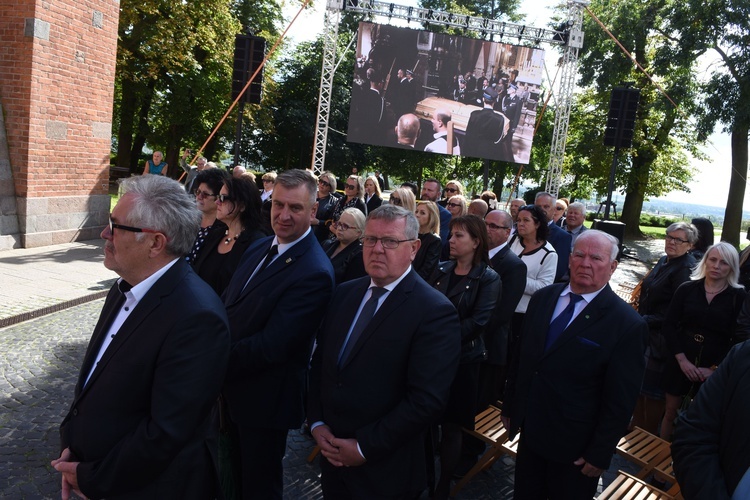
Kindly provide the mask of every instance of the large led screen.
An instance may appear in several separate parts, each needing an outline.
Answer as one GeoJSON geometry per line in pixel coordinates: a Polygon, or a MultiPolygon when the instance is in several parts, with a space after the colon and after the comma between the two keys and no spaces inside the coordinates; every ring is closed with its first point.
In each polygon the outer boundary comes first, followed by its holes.
{"type": "Polygon", "coordinates": [[[539,49],[412,29],[362,22],[359,27],[348,131],[348,141],[376,145],[528,164],[539,98],[545,51],[539,49]]]}

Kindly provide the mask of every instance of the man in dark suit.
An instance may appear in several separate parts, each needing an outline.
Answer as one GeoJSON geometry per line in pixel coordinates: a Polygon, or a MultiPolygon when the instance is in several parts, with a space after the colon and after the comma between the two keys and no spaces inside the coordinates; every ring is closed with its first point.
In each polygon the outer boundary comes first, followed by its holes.
{"type": "Polygon", "coordinates": [[[437,203],[440,199],[442,192],[442,187],[440,182],[436,179],[432,178],[428,178],[423,183],[420,199],[427,201],[432,201],[438,204],[438,206],[440,217],[440,236],[444,246],[447,242],[449,233],[449,226],[451,218],[451,214],[444,206],[437,203]]]}
{"type": "Polygon", "coordinates": [[[488,213],[485,218],[490,246],[490,262],[493,269],[500,275],[502,282],[502,292],[498,298],[497,305],[485,330],[484,339],[487,352],[487,360],[481,365],[480,376],[479,408],[483,408],[490,404],[502,399],[508,358],[508,348],[510,324],[514,311],[525,289],[527,268],[524,262],[509,250],[508,241],[513,220],[507,212],[500,210],[493,210],[488,213]]]}
{"type": "Polygon", "coordinates": [[[555,250],[558,255],[557,269],[555,276],[555,282],[567,282],[569,277],[568,266],[572,243],[572,236],[554,223],[554,215],[556,204],[556,198],[547,192],[539,192],[535,197],[535,204],[544,210],[548,218],[549,235],[548,240],[555,250]]]}
{"type": "Polygon", "coordinates": [[[497,100],[498,96],[495,90],[489,87],[482,92],[480,97],[484,104],[484,108],[472,112],[467,123],[465,136],[462,148],[462,154],[471,157],[513,162],[514,158],[510,141],[503,140],[509,132],[510,122],[506,116],[492,109],[497,100]]]}
{"type": "Polygon", "coordinates": [[[201,219],[194,202],[178,182],[161,176],[139,176],[122,181],[123,194],[110,216],[110,224],[101,232],[105,242],[104,266],[122,276],[110,291],[85,355],[70,410],[60,427],[62,455],[51,464],[62,474],[62,498],[67,499],[74,490],[80,497],[195,499],[214,498],[218,493],[215,440],[210,440],[210,416],[224,378],[229,352],[229,330],[223,305],[211,288],[194,273],[183,257],[190,249],[201,219]]]}
{"type": "Polygon", "coordinates": [[[333,291],[334,279],[332,266],[310,228],[310,221],[315,216],[317,183],[310,173],[302,170],[289,170],[278,175],[272,200],[271,219],[275,236],[260,240],[248,249],[223,297],[229,318],[232,343],[228,372],[223,390],[228,410],[232,440],[239,448],[232,458],[233,472],[243,498],[281,498],[283,487],[283,459],[288,428],[299,428],[304,418],[304,392],[313,338],[333,291]]]}
{"type": "Polygon", "coordinates": [[[365,268],[370,276],[342,284],[338,287],[320,330],[311,375],[308,418],[314,438],[321,449],[322,488],[325,499],[362,498],[413,498],[427,486],[423,432],[439,419],[447,402],[449,389],[457,369],[460,350],[460,327],[456,311],[447,299],[424,282],[410,266],[419,247],[417,220],[411,212],[394,205],[382,205],[368,217],[363,239],[365,268]]]}
{"type": "Polygon", "coordinates": [[[644,370],[644,354],[648,332],[646,322],[612,291],[607,283],[617,266],[616,258],[618,247],[616,238],[600,231],[590,230],[580,235],[570,258],[571,284],[554,284],[539,291],[531,298],[523,326],[519,355],[514,357],[509,373],[503,410],[503,421],[512,436],[521,431],[515,474],[515,499],[577,499],[592,498],[596,491],[599,476],[608,468],[613,452],[631,417],[640,388],[644,370]]]}

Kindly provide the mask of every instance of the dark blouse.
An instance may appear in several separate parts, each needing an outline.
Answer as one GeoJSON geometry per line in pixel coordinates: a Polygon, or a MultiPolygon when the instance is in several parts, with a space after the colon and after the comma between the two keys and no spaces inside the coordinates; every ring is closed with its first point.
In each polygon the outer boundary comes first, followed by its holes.
{"type": "Polygon", "coordinates": [[[662,330],[665,336],[669,352],[673,355],[683,352],[689,361],[701,367],[708,367],[721,362],[735,342],[734,335],[737,317],[742,306],[746,293],[743,289],[729,287],[715,296],[709,305],[706,299],[703,279],[684,283],[676,291],[665,318],[662,330]],[[695,361],[700,354],[700,360],[695,361]]]}
{"type": "Polygon", "coordinates": [[[346,197],[342,197],[335,206],[333,210],[332,217],[333,221],[338,221],[341,215],[345,209],[350,208],[356,208],[360,210],[367,217],[367,207],[362,199],[356,197],[347,202],[346,197]]]}
{"type": "Polygon", "coordinates": [[[242,232],[235,242],[231,251],[225,254],[218,253],[219,247],[224,244],[226,236],[222,233],[208,241],[196,260],[193,264],[195,272],[220,296],[229,284],[236,269],[244,253],[253,242],[264,237],[264,233],[259,230],[247,230],[242,232]]]}
{"type": "Polygon", "coordinates": [[[363,261],[363,250],[362,243],[358,240],[353,242],[348,245],[339,253],[332,257],[339,243],[337,239],[323,242],[323,249],[329,257],[334,270],[335,280],[335,285],[354,279],[365,276],[366,274],[363,261]]]}
{"type": "Polygon", "coordinates": [[[648,323],[651,331],[660,329],[670,303],[676,290],[682,283],[689,281],[691,272],[696,263],[691,254],[687,253],[679,257],[668,260],[666,256],[661,257],[650,273],[644,278],[641,288],[638,311],[648,323]]]}
{"type": "Polygon", "coordinates": [[[437,266],[440,259],[442,244],[441,238],[433,233],[419,234],[419,240],[421,241],[421,245],[412,263],[412,267],[423,279],[428,280],[437,266]]]}

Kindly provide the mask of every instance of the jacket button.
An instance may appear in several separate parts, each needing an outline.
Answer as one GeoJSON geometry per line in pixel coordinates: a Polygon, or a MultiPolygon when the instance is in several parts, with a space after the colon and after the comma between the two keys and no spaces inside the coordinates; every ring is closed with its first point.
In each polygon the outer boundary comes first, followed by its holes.
{"type": "Polygon", "coordinates": [[[72,414],[73,412],[73,416],[77,416],[78,415],[78,411],[77,408],[74,408],[72,414]]]}

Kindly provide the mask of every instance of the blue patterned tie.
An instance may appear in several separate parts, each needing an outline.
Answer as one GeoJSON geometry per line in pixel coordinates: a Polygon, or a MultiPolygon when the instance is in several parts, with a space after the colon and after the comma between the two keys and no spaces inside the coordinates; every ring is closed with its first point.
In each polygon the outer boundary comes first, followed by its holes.
{"type": "Polygon", "coordinates": [[[569,303],[566,307],[550,324],[545,345],[545,353],[560,336],[567,326],[573,316],[576,303],[583,299],[581,295],[570,293],[569,296],[569,303]]]}

